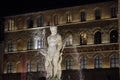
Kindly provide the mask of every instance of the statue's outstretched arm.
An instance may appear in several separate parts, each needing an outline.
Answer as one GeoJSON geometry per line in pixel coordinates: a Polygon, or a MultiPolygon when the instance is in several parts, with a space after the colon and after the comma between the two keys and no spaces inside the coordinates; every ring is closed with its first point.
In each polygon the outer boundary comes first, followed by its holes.
{"type": "Polygon", "coordinates": [[[60,51],[62,47],[62,39],[60,35],[58,35],[58,40],[57,47],[58,51],[60,51]]]}
{"type": "Polygon", "coordinates": [[[40,54],[43,54],[41,55],[45,56],[47,55],[47,51],[43,49],[41,49],[39,50],[40,54]]]}

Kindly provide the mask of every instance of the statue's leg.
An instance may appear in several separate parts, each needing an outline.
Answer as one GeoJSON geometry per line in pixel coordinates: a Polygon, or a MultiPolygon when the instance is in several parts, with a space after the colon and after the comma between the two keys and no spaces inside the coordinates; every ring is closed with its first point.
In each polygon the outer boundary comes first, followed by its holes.
{"type": "Polygon", "coordinates": [[[47,79],[49,76],[49,69],[48,71],[49,63],[47,59],[45,61],[45,65],[46,77],[47,79]]]}
{"type": "Polygon", "coordinates": [[[53,77],[56,77],[58,69],[58,58],[56,56],[53,60],[53,67],[54,65],[53,72],[53,77]]]}
{"type": "Polygon", "coordinates": [[[57,78],[60,79],[61,79],[61,73],[62,75],[61,68],[61,64],[62,58],[61,56],[58,62],[58,69],[57,78]]]}
{"type": "Polygon", "coordinates": [[[58,70],[57,73],[57,78],[60,79],[61,79],[61,70],[58,70]]]}
{"type": "Polygon", "coordinates": [[[52,64],[50,64],[49,67],[50,79],[52,76],[52,64]]]}

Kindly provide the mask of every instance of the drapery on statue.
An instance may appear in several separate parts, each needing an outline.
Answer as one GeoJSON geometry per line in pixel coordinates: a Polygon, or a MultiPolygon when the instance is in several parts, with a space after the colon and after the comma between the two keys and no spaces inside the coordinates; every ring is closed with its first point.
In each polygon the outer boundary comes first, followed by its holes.
{"type": "Polygon", "coordinates": [[[47,50],[42,49],[41,48],[40,53],[45,56],[45,69],[47,73],[46,79],[47,77],[47,79],[56,78],[58,80],[62,79],[61,78],[61,68],[62,54],[61,50],[62,46],[62,41],[61,34],[60,36],[57,32],[57,27],[55,26],[51,26],[50,29],[51,33],[47,38],[48,46],[47,50]]]}

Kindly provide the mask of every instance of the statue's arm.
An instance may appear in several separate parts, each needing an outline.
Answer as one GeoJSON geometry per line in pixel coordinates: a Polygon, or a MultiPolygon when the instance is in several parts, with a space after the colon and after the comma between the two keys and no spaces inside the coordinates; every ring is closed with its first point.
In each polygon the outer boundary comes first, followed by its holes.
{"type": "Polygon", "coordinates": [[[58,51],[60,51],[62,47],[62,39],[60,35],[58,35],[58,40],[57,47],[58,51]]]}
{"type": "Polygon", "coordinates": [[[49,43],[49,39],[50,35],[49,37],[48,35],[47,40],[48,46],[50,42],[49,43]]]}
{"type": "Polygon", "coordinates": [[[40,54],[43,54],[41,55],[45,56],[47,55],[47,51],[43,49],[41,49],[39,50],[40,54]]]}

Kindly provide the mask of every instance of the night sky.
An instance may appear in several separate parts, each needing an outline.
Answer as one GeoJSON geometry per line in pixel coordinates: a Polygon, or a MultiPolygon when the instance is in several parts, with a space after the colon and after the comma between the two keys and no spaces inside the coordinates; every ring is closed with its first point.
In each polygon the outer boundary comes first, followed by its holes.
{"type": "Polygon", "coordinates": [[[66,7],[78,5],[81,5],[93,3],[107,1],[114,1],[112,0],[1,0],[0,3],[0,17],[2,17],[12,15],[24,13],[39,11],[44,10],[53,9],[66,7]]]}

